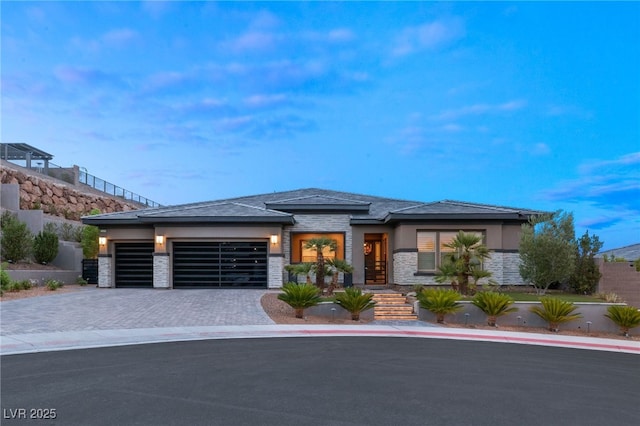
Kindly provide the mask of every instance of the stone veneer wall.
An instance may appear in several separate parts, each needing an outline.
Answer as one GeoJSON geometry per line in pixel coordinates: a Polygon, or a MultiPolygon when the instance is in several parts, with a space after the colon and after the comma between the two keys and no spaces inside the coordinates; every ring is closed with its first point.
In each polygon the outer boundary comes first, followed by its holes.
{"type": "Polygon", "coordinates": [[[170,272],[169,257],[168,253],[155,253],[153,256],[153,288],[170,288],[169,278],[170,276],[170,272]]]}
{"type": "Polygon", "coordinates": [[[598,286],[598,292],[603,293],[615,293],[628,304],[640,308],[640,272],[636,271],[633,262],[603,262],[602,259],[598,259],[601,275],[602,273],[598,286]]]}
{"type": "Polygon", "coordinates": [[[110,255],[99,255],[98,262],[98,287],[102,288],[106,288],[113,287],[112,278],[112,267],[113,257],[110,255]]]}
{"type": "Polygon", "coordinates": [[[283,285],[284,279],[282,271],[284,270],[284,257],[280,255],[274,255],[268,257],[268,288],[281,288],[283,285]]]}
{"type": "MultiPolygon", "coordinates": [[[[491,257],[485,261],[485,269],[493,273],[491,278],[502,285],[525,285],[519,273],[519,264],[520,260],[518,252],[491,252],[491,257]]],[[[393,283],[397,285],[414,285],[418,284],[429,285],[437,285],[434,275],[415,275],[418,261],[418,251],[407,252],[401,251],[393,254],[393,262],[394,272],[393,283]]]]}
{"type": "Polygon", "coordinates": [[[69,184],[57,181],[44,175],[32,174],[25,172],[3,160],[0,175],[0,184],[19,184],[20,209],[25,210],[41,209],[44,213],[72,220],[80,220],[81,216],[86,215],[93,209],[98,209],[102,213],[107,213],[136,210],[140,207],[121,199],[81,192],[69,184]]]}

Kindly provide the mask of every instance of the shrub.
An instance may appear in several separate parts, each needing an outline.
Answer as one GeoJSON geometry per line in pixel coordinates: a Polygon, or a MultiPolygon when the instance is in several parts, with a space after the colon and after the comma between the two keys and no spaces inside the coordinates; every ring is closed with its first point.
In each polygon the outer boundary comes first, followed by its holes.
{"type": "Polygon", "coordinates": [[[22,288],[21,282],[14,281],[9,284],[8,289],[9,292],[18,292],[23,289],[22,288]]]}
{"type": "Polygon", "coordinates": [[[557,298],[549,297],[544,297],[540,299],[541,306],[534,306],[530,308],[531,312],[537,315],[544,320],[548,322],[550,331],[558,331],[559,324],[571,321],[582,317],[582,315],[578,313],[573,313],[577,308],[573,303],[564,301],[557,298]]]}
{"type": "Polygon", "coordinates": [[[86,286],[88,283],[88,281],[84,279],[81,275],[79,275],[76,280],[76,283],[81,286],[86,286]]]}
{"type": "Polygon", "coordinates": [[[640,324],[640,310],[633,306],[614,305],[607,309],[608,313],[604,315],[613,321],[617,325],[620,327],[622,334],[628,337],[629,333],[629,329],[636,327],[640,324]]]}
{"type": "Polygon", "coordinates": [[[58,253],[58,246],[59,240],[57,235],[49,231],[44,231],[37,234],[33,241],[33,254],[37,263],[46,264],[54,260],[58,253]]]}
{"type": "Polygon", "coordinates": [[[93,259],[97,258],[99,251],[99,228],[91,225],[83,226],[81,244],[83,252],[84,259],[93,259]]]}
{"type": "Polygon", "coordinates": [[[436,319],[438,323],[444,323],[444,316],[462,309],[462,305],[458,303],[460,296],[460,294],[454,290],[446,289],[426,289],[417,294],[418,301],[421,307],[428,310],[436,315],[436,319]]]}
{"type": "Polygon", "coordinates": [[[7,260],[14,262],[19,262],[29,257],[33,238],[31,231],[27,227],[26,223],[19,221],[16,216],[9,212],[4,212],[0,220],[2,231],[2,236],[0,239],[0,248],[2,257],[7,260]]]}
{"type": "Polygon", "coordinates": [[[608,303],[615,303],[620,301],[619,297],[616,293],[612,292],[608,292],[610,293],[599,293],[598,292],[597,297],[608,303]]]}
{"type": "Polygon", "coordinates": [[[49,290],[54,291],[63,286],[63,285],[60,281],[53,279],[49,279],[45,281],[45,285],[49,290]]]}
{"type": "Polygon", "coordinates": [[[308,284],[286,283],[282,289],[284,293],[278,295],[278,299],[283,301],[292,307],[295,311],[296,318],[303,318],[304,309],[317,305],[321,300],[319,293],[320,289],[312,284],[308,284]]]}
{"type": "Polygon", "coordinates": [[[28,280],[22,280],[24,281],[20,281],[19,283],[22,290],[28,290],[32,288],[32,285],[30,281],[28,280]]]}
{"type": "Polygon", "coordinates": [[[337,304],[338,304],[343,308],[351,313],[352,320],[357,321],[360,319],[360,313],[373,308],[376,302],[372,300],[373,294],[371,293],[365,293],[363,294],[360,288],[351,287],[347,287],[343,293],[336,294],[335,299],[337,304]]]}
{"type": "Polygon", "coordinates": [[[497,317],[508,313],[517,311],[519,308],[510,306],[515,302],[509,295],[488,291],[477,293],[471,303],[476,306],[486,314],[488,325],[495,326],[497,317]]]}
{"type": "Polygon", "coordinates": [[[2,263],[0,271],[0,289],[3,290],[8,290],[9,287],[12,282],[11,278],[6,270],[7,266],[7,263],[2,263]]]}

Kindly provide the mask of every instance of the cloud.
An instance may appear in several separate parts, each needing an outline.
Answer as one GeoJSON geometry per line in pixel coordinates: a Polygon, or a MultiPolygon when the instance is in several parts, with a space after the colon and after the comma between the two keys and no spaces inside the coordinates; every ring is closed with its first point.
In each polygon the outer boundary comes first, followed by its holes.
{"type": "Polygon", "coordinates": [[[240,36],[232,40],[228,41],[222,43],[222,48],[226,50],[230,50],[236,53],[239,53],[247,51],[259,51],[270,50],[274,48],[279,37],[272,33],[251,31],[240,36]]]}
{"type": "Polygon", "coordinates": [[[101,86],[106,84],[109,85],[121,86],[125,83],[119,74],[108,73],[98,69],[70,66],[59,66],[54,69],[54,75],[60,82],[72,85],[76,85],[101,86]]]}
{"type": "Polygon", "coordinates": [[[79,37],[71,37],[70,42],[71,46],[77,50],[93,54],[98,53],[105,48],[118,48],[125,47],[129,45],[140,38],[139,32],[129,28],[117,28],[107,31],[96,38],[90,39],[79,37]]]}
{"type": "Polygon", "coordinates": [[[625,155],[613,160],[604,160],[585,163],[578,168],[578,178],[570,181],[561,182],[556,188],[543,192],[542,196],[546,199],[552,201],[588,205],[608,213],[584,219],[586,224],[600,224],[597,226],[610,226],[621,221],[637,221],[640,214],[640,152],[625,155]]]}
{"type": "Polygon", "coordinates": [[[562,117],[566,116],[584,119],[589,119],[593,118],[593,113],[585,110],[580,107],[571,105],[550,105],[547,109],[546,113],[550,116],[555,117],[562,117]]]}
{"type": "Polygon", "coordinates": [[[446,110],[431,117],[432,119],[439,120],[451,120],[466,116],[474,115],[495,114],[503,112],[507,112],[516,111],[525,108],[528,103],[524,100],[519,99],[509,101],[499,104],[476,104],[465,106],[455,109],[446,110]]]}
{"type": "Polygon", "coordinates": [[[122,46],[134,40],[138,37],[138,33],[136,31],[126,28],[121,28],[112,30],[104,34],[100,39],[106,44],[112,46],[122,46]]]}
{"type": "Polygon", "coordinates": [[[263,108],[279,106],[291,103],[289,99],[286,95],[281,93],[275,94],[258,94],[247,97],[243,100],[243,104],[251,108],[263,108]]]}
{"type": "Polygon", "coordinates": [[[533,146],[533,147],[531,151],[532,154],[538,156],[542,156],[547,155],[551,153],[551,149],[550,148],[547,144],[543,143],[538,143],[533,146]]]}
{"type": "Polygon", "coordinates": [[[448,45],[464,37],[466,32],[464,22],[459,18],[448,18],[425,23],[418,26],[407,27],[397,36],[392,51],[393,56],[403,56],[424,50],[436,50],[448,45]]]}

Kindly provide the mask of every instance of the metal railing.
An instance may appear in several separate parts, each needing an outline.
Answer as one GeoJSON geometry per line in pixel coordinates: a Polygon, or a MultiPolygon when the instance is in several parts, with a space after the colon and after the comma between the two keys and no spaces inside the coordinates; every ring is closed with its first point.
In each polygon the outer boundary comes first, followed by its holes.
{"type": "Polygon", "coordinates": [[[111,195],[129,200],[151,207],[158,207],[162,205],[145,197],[139,195],[95,176],[88,173],[86,171],[80,170],[78,179],[79,183],[92,187],[92,188],[111,195]]]}

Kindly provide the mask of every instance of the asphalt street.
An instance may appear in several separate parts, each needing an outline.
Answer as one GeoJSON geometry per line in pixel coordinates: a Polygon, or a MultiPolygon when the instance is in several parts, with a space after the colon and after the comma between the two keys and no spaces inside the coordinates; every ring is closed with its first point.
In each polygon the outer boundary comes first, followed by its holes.
{"type": "Polygon", "coordinates": [[[636,354],[473,341],[379,337],[285,338],[212,340],[139,345],[3,356],[1,360],[2,424],[77,425],[490,425],[640,425],[640,411],[638,407],[640,359],[636,354]]]}

